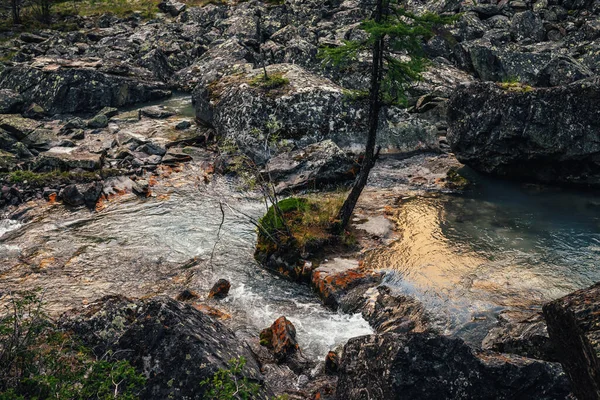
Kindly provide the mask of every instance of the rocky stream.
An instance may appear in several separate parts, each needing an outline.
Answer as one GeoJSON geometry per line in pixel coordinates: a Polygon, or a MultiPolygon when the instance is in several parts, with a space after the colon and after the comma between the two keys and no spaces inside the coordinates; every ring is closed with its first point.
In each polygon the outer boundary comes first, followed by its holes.
{"type": "Polygon", "coordinates": [[[317,50],[365,37],[359,22],[371,16],[371,3],[359,0],[212,1],[202,4],[163,0],[150,18],[142,13],[58,16],[72,24],[71,29],[13,27],[0,32],[0,305],[7,305],[15,292],[39,290],[52,319],[96,352],[114,351],[147,377],[140,399],[204,399],[209,395],[200,383],[242,356],[248,361],[241,375],[260,385],[256,399],[600,399],[600,199],[600,80],[600,2],[596,0],[516,0],[454,1],[407,0],[403,6],[415,13],[430,11],[456,17],[454,24],[438,28],[422,44],[430,60],[422,80],[409,87],[407,106],[387,106],[381,111],[378,138],[382,151],[357,206],[348,233],[349,243],[320,252],[305,251],[291,272],[256,261],[257,223],[269,208],[253,178],[267,176],[280,199],[294,195],[330,198],[343,194],[360,169],[368,112],[365,99],[352,95],[368,88],[368,56],[342,71],[324,66],[317,50]],[[279,86],[262,88],[256,79],[264,74],[279,77],[279,86]],[[239,160],[238,152],[251,161],[253,170],[239,160]]]}

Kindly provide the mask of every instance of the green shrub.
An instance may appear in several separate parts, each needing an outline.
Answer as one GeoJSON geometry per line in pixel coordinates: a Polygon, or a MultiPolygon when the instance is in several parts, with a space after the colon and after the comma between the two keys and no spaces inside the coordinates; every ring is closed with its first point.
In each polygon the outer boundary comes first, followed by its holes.
{"type": "Polygon", "coordinates": [[[62,331],[53,323],[44,311],[44,304],[34,291],[11,295],[6,308],[6,314],[0,318],[0,400],[12,400],[29,399],[33,400],[52,399],[76,400],[93,399],[107,400],[111,399],[130,400],[138,399],[138,394],[145,383],[145,378],[140,374],[125,360],[115,360],[110,352],[97,359],[92,352],[84,347],[67,332],[62,331]]]}
{"type": "Polygon", "coordinates": [[[242,375],[242,371],[247,361],[243,356],[238,359],[233,359],[229,361],[230,368],[218,370],[212,377],[202,381],[199,385],[208,387],[203,397],[208,400],[225,400],[242,399],[244,400],[256,398],[260,388],[259,384],[252,382],[242,375]]]}

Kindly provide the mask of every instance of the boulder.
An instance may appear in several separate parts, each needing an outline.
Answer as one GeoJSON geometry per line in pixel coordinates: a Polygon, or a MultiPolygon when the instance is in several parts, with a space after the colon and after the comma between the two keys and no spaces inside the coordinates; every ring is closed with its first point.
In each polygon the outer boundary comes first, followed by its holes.
{"type": "Polygon", "coordinates": [[[539,361],[516,356],[494,353],[476,353],[460,339],[424,333],[399,334],[388,333],[381,335],[371,335],[350,339],[345,346],[341,361],[336,396],[338,400],[379,399],[460,399],[565,399],[570,393],[569,383],[559,364],[539,361]]]}
{"type": "MultiPolygon", "coordinates": [[[[267,67],[267,72],[271,79],[267,84],[262,80],[263,70],[259,69],[225,77],[207,86],[198,86],[193,95],[197,119],[215,128],[217,135],[235,142],[241,150],[261,163],[281,149],[288,149],[291,144],[300,148],[329,138],[342,148],[363,148],[366,140],[367,107],[365,98],[358,98],[331,81],[313,74],[296,65],[280,64],[267,67]]],[[[403,110],[391,107],[383,110],[378,135],[379,143],[387,150],[411,150],[429,148],[434,142],[437,147],[436,128],[411,117],[403,110]]]]}
{"type": "Polygon", "coordinates": [[[327,140],[313,144],[301,149],[282,153],[270,159],[263,172],[267,179],[276,184],[276,189],[278,193],[288,190],[299,190],[307,188],[313,189],[328,185],[344,183],[354,179],[360,168],[353,158],[349,156],[343,151],[331,140],[327,140]]]}
{"type": "Polygon", "coordinates": [[[22,114],[25,118],[37,119],[41,119],[45,117],[46,113],[45,109],[39,105],[35,103],[33,103],[28,107],[26,108],[22,114]]]}
{"type": "Polygon", "coordinates": [[[95,182],[87,184],[75,184],[69,185],[60,190],[58,197],[66,204],[73,206],[78,206],[85,205],[90,208],[94,208],[102,192],[103,186],[102,182],[95,182]]]}
{"type": "Polygon", "coordinates": [[[483,340],[482,345],[483,349],[496,351],[506,353],[516,354],[521,356],[556,362],[558,361],[555,350],[548,335],[546,324],[541,314],[537,313],[532,315],[516,315],[516,318],[510,316],[502,315],[498,326],[491,329],[483,340]]]}
{"type": "Polygon", "coordinates": [[[88,121],[87,122],[87,127],[94,129],[98,129],[107,127],[108,125],[108,118],[106,115],[102,114],[98,114],[88,121]]]}
{"type": "Polygon", "coordinates": [[[543,313],[548,325],[548,332],[559,359],[572,383],[574,394],[581,400],[600,399],[600,282],[588,288],[577,291],[543,306],[543,313]]]}
{"type": "Polygon", "coordinates": [[[170,96],[170,92],[163,83],[144,80],[137,76],[127,76],[124,70],[121,75],[102,72],[99,63],[88,63],[54,64],[50,62],[41,62],[39,67],[20,65],[5,68],[0,74],[0,89],[10,89],[19,93],[27,103],[35,102],[45,109],[49,114],[76,113],[94,111],[106,106],[119,107],[139,102],[145,102],[170,96]]]}
{"type": "Polygon", "coordinates": [[[162,2],[158,4],[158,8],[162,11],[169,14],[174,17],[175,17],[182,13],[186,8],[186,4],[181,3],[179,2],[167,0],[163,0],[162,2]]]}
{"type": "Polygon", "coordinates": [[[24,101],[21,95],[14,91],[7,89],[0,89],[0,114],[7,114],[16,113],[20,111],[23,106],[24,101]]]}
{"type": "MultiPolygon", "coordinates": [[[[132,300],[122,297],[111,296],[99,300],[77,314],[63,318],[63,326],[68,329],[99,357],[111,350],[115,357],[126,359],[147,377],[146,385],[139,398],[154,400],[160,400],[172,398],[205,399],[206,386],[200,386],[201,381],[211,377],[220,369],[228,369],[230,360],[244,357],[248,362],[240,374],[258,383],[262,381],[259,367],[248,347],[221,323],[188,305],[166,297],[158,297],[141,300],[132,300]]],[[[267,393],[262,392],[261,396],[265,397],[267,393]]]]}
{"type": "Polygon", "coordinates": [[[367,291],[370,287],[376,286],[381,280],[381,274],[370,271],[365,271],[360,268],[358,261],[349,259],[335,258],[333,260],[325,261],[312,271],[311,282],[313,288],[321,299],[324,304],[334,309],[341,308],[346,311],[355,311],[363,304],[362,294],[367,291]]]}
{"type": "Polygon", "coordinates": [[[365,293],[366,301],[365,305],[361,309],[363,317],[377,333],[384,333],[391,332],[395,333],[416,332],[425,332],[431,330],[430,323],[430,318],[423,304],[414,298],[410,296],[392,293],[392,290],[383,284],[382,286],[374,287],[365,293]]]}
{"type": "Polygon", "coordinates": [[[511,21],[511,32],[512,36],[515,41],[522,41],[526,40],[530,42],[538,42],[544,40],[546,33],[541,18],[532,11],[524,11],[514,15],[511,21]]]}
{"type": "Polygon", "coordinates": [[[222,299],[226,297],[228,295],[231,285],[229,281],[225,279],[219,279],[213,286],[210,291],[208,296],[209,298],[222,299]]]}
{"type": "Polygon", "coordinates": [[[600,80],[594,78],[564,86],[534,89],[527,86],[489,83],[475,83],[459,86],[451,97],[448,107],[448,141],[458,160],[480,171],[506,177],[536,180],[541,182],[600,186],[600,175],[598,167],[600,160],[600,110],[596,105],[600,100],[600,80]]]}
{"type": "Polygon", "coordinates": [[[274,356],[279,362],[283,362],[289,357],[295,354],[300,349],[296,339],[296,330],[293,324],[283,316],[279,318],[268,328],[263,329],[260,334],[260,343],[273,351],[274,356]]]}

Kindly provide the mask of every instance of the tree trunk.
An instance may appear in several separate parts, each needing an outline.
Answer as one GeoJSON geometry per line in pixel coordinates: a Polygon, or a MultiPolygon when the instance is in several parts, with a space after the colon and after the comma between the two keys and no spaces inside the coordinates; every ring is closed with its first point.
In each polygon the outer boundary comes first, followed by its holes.
{"type": "MultiPolygon", "coordinates": [[[[376,154],[375,150],[380,111],[381,109],[380,88],[382,77],[383,67],[384,39],[383,35],[373,45],[369,106],[368,129],[368,133],[365,154],[358,177],[356,179],[350,192],[339,211],[337,218],[337,223],[333,230],[337,233],[342,233],[348,225],[357,202],[367,182],[370,171],[374,165],[376,160],[376,154]]],[[[388,0],[377,0],[377,6],[374,18],[375,23],[380,23],[388,0]]]]}
{"type": "Polygon", "coordinates": [[[20,12],[19,1],[21,0],[11,0],[11,6],[12,14],[13,24],[20,24],[21,20],[20,19],[20,12]]]}

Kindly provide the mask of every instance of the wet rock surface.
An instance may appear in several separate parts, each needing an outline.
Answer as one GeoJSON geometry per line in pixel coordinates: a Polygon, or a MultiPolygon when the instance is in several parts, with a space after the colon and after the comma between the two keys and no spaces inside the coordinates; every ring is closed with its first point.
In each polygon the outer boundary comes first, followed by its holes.
{"type": "Polygon", "coordinates": [[[589,288],[578,291],[544,305],[543,310],[548,326],[548,333],[558,357],[572,383],[574,395],[581,399],[592,399],[600,397],[600,359],[599,324],[598,313],[600,309],[600,283],[589,288]]]}
{"type": "Polygon", "coordinates": [[[517,313],[514,316],[509,313],[504,313],[499,316],[499,326],[492,328],[482,342],[483,349],[519,355],[527,357],[549,361],[558,362],[556,351],[548,335],[546,323],[541,314],[537,313],[530,315],[522,313],[517,313]]]}
{"type": "Polygon", "coordinates": [[[214,285],[211,289],[208,296],[210,298],[221,299],[225,298],[228,294],[231,286],[231,284],[228,280],[224,279],[219,279],[214,285]]]}

